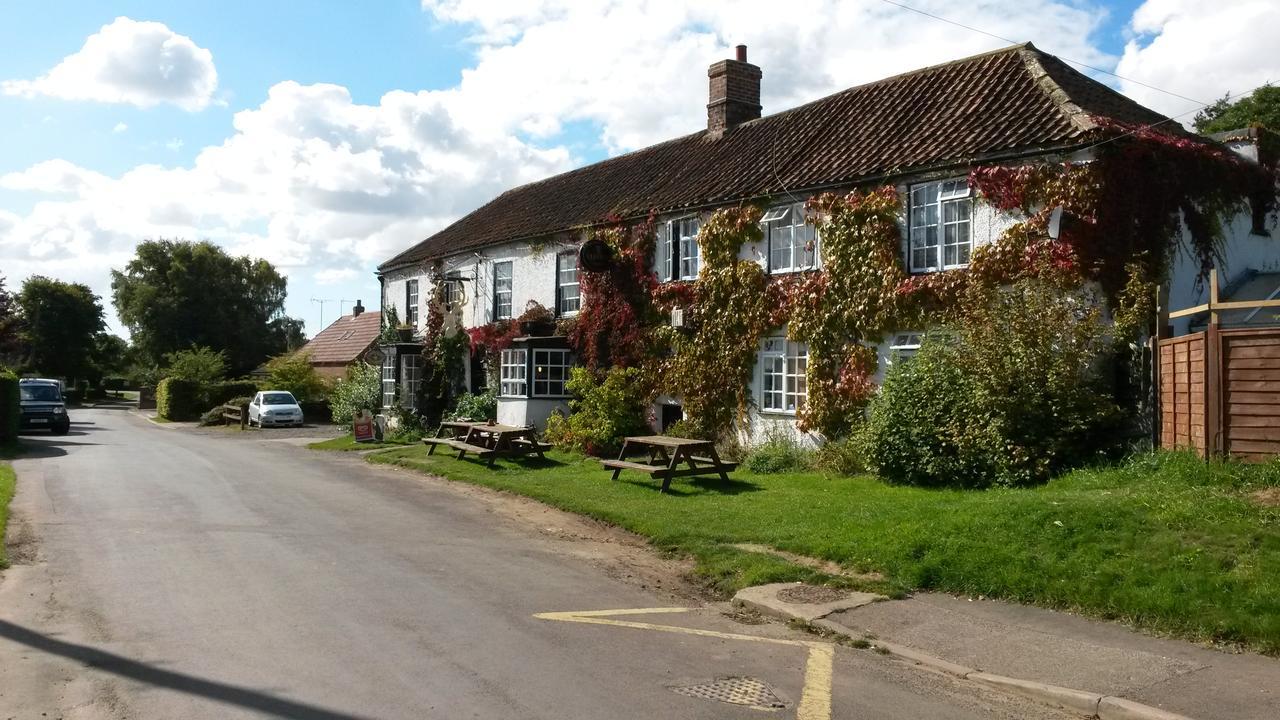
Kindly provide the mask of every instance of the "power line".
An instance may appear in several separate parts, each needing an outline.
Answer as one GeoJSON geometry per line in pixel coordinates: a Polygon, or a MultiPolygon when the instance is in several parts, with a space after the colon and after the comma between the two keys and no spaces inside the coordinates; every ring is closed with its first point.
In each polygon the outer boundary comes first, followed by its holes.
{"type": "MultiPolygon", "coordinates": [[[[1061,59],[1078,66],[1115,77],[1123,81],[1128,82],[1203,106],[1211,104],[1151,85],[1134,79],[1121,76],[1111,71],[1060,55],[1055,56],[1061,59]]],[[[974,32],[1015,45],[1022,44],[1017,41],[968,25],[890,0],[880,0],[881,2],[974,32]]]]}
{"type": "MultiPolygon", "coordinates": [[[[1206,103],[1197,108],[1176,115],[1170,116],[1156,122],[1141,126],[1135,129],[1079,149],[1075,152],[1082,152],[1135,135],[1138,133],[1201,111],[1215,103],[1206,103]]],[[[1270,79],[1262,84],[1234,97],[1238,100],[1249,96],[1261,89],[1270,85],[1270,79]]]]}

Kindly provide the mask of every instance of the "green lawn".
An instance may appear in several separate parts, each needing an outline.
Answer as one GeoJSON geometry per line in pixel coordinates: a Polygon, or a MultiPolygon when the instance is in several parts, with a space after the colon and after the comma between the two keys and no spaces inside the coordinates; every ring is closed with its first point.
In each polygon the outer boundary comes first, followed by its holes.
{"type": "Polygon", "coordinates": [[[6,462],[0,462],[0,569],[8,567],[8,562],[4,544],[5,531],[8,517],[8,507],[15,490],[16,477],[11,465],[6,462]]]}
{"type": "Polygon", "coordinates": [[[372,454],[369,461],[396,464],[455,479],[524,494],[562,508],[611,522],[650,538],[658,548],[693,556],[707,581],[724,592],[756,583],[817,578],[813,571],[729,547],[732,543],[756,543],[841,563],[848,570],[882,572],[889,591],[928,589],[992,597],[1072,610],[1194,639],[1238,644],[1280,655],[1280,508],[1262,506],[1249,500],[1249,492],[1280,484],[1280,466],[1210,465],[1180,453],[1145,456],[1118,467],[1075,472],[1033,489],[970,491],[930,490],[888,486],[871,477],[825,478],[818,474],[760,476],[739,469],[727,486],[719,481],[676,481],[669,496],[657,493],[657,482],[627,471],[615,484],[597,461],[551,452],[548,463],[501,461],[494,471],[473,460],[458,461],[447,455],[426,456],[423,446],[372,454]]]}
{"type": "Polygon", "coordinates": [[[308,444],[308,448],[317,450],[340,451],[358,451],[382,448],[400,448],[405,447],[405,443],[391,442],[377,442],[355,443],[353,435],[346,435],[308,444]]]}

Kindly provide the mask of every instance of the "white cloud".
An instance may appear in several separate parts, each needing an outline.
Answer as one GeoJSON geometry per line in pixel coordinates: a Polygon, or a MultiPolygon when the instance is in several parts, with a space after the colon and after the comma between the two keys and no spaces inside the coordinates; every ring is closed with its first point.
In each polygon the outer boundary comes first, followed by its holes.
{"type": "Polygon", "coordinates": [[[171,151],[176,152],[180,150],[185,144],[183,140],[179,138],[174,138],[165,143],[165,147],[171,151]]]}
{"type": "Polygon", "coordinates": [[[354,268],[349,267],[345,268],[330,268],[318,271],[314,275],[316,282],[322,285],[331,285],[355,279],[360,273],[354,268]]]}
{"type": "Polygon", "coordinates": [[[113,127],[112,132],[118,134],[127,131],[128,126],[125,122],[119,122],[113,127]]]}
{"type": "MultiPolygon", "coordinates": [[[[1211,4],[1196,0],[1147,0],[1135,12],[1129,28],[1135,35],[1128,43],[1116,70],[1117,74],[1206,103],[1216,100],[1227,92],[1238,95],[1268,81],[1280,83],[1280,53],[1275,52],[1275,30],[1280,28],[1280,4],[1272,0],[1220,0],[1211,4]]],[[[1180,115],[1197,109],[1198,103],[1176,97],[1129,82],[1121,82],[1122,91],[1139,102],[1168,115],[1180,115]]],[[[1193,116],[1189,114],[1178,119],[1189,124],[1193,116]]]]}
{"type": "Polygon", "coordinates": [[[141,21],[120,16],[88,38],[78,52],[66,57],[47,73],[33,80],[7,80],[0,84],[4,94],[31,97],[42,95],[71,100],[88,100],[113,103],[125,103],[146,107],[168,102],[191,112],[208,106],[217,85],[217,75],[211,52],[196,45],[189,37],[175,33],[162,23],[141,21]]]}

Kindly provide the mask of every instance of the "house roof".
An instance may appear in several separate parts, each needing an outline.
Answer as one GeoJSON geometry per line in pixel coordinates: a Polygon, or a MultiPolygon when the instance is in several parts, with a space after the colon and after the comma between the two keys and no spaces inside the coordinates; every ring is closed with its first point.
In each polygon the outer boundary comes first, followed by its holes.
{"type": "Polygon", "coordinates": [[[1131,124],[1149,124],[1166,119],[1026,43],[858,86],[789,110],[746,122],[719,136],[701,131],[510,190],[381,265],[380,272],[505,242],[538,238],[600,222],[610,215],[625,218],[713,205],[793,191],[843,185],[926,170],[1077,147],[1085,143],[1100,117],[1131,124]]]}
{"type": "Polygon", "coordinates": [[[309,353],[312,365],[340,364],[344,365],[354,362],[377,340],[381,327],[380,314],[375,312],[365,312],[358,315],[343,315],[319,333],[300,349],[299,353],[309,353]]]}

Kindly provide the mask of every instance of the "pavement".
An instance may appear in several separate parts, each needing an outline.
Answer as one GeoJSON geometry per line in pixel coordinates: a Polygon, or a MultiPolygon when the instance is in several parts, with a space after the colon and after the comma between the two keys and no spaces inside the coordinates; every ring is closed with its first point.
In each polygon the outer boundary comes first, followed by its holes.
{"type": "Polygon", "coordinates": [[[590,522],[517,498],[366,463],[348,453],[321,453],[272,439],[269,433],[212,433],[161,427],[125,410],[79,409],[68,437],[28,437],[34,453],[13,463],[19,476],[7,541],[13,565],[0,580],[0,719],[91,718],[554,718],[558,720],[760,718],[759,707],[777,705],[771,717],[901,720],[1071,717],[1040,704],[872,652],[824,644],[779,623],[761,623],[687,596],[676,582],[611,561],[618,553],[653,553],[614,535],[594,541],[590,522]]]}
{"type": "MultiPolygon", "coordinates": [[[[966,669],[1062,688],[1079,689],[1095,696],[1112,696],[1198,720],[1274,720],[1280,717],[1280,660],[1251,653],[1233,653],[1182,641],[1143,635],[1117,624],[1029,606],[936,594],[922,594],[903,601],[878,602],[827,614],[822,625],[855,638],[872,637],[966,669]]],[[[1158,717],[1160,713],[1121,715],[1115,717],[1158,717]]]]}

